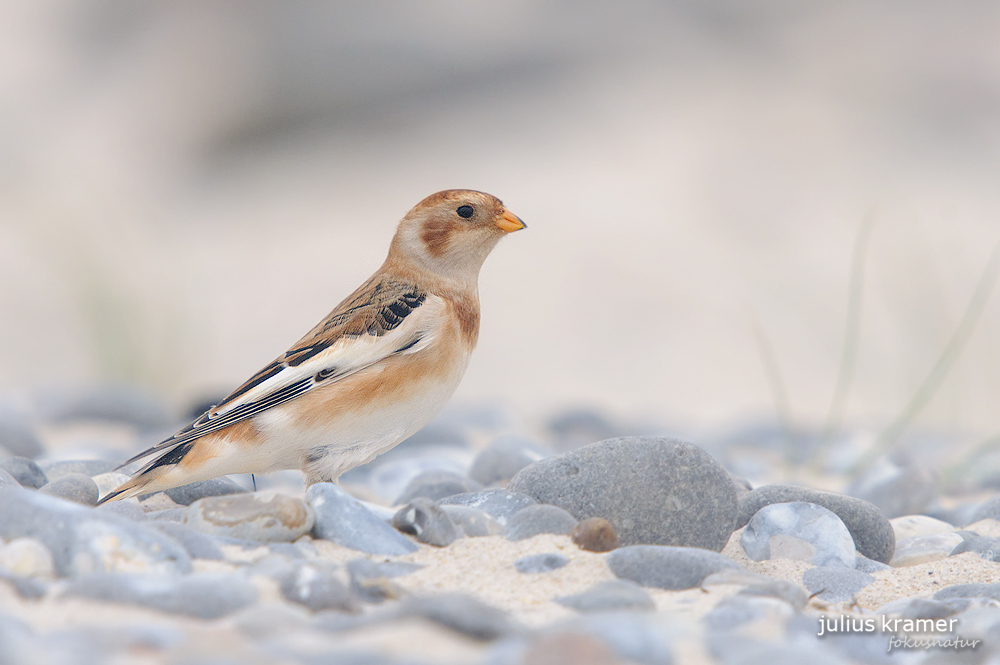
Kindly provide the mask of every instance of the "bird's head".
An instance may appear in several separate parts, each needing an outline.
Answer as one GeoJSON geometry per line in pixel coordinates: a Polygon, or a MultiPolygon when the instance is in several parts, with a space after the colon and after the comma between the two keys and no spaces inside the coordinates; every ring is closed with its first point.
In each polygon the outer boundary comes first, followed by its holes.
{"type": "Polygon", "coordinates": [[[400,223],[390,248],[389,261],[401,261],[419,269],[426,270],[437,276],[465,284],[475,284],[479,270],[488,254],[504,235],[525,228],[525,224],[506,209],[500,200],[486,193],[470,190],[445,190],[427,197],[410,210],[400,223]]]}

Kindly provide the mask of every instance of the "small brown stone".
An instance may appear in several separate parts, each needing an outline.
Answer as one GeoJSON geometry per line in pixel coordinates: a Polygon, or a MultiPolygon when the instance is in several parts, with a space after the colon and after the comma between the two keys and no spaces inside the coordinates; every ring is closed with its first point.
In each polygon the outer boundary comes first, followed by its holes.
{"type": "Polygon", "coordinates": [[[608,520],[600,517],[592,517],[579,522],[570,532],[570,537],[581,549],[594,552],[607,552],[619,548],[619,541],[614,528],[608,520]]]}

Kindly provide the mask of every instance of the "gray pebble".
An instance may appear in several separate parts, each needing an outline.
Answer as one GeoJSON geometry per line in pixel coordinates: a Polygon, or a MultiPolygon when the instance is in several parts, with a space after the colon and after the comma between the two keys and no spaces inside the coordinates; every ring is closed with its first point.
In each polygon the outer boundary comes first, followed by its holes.
{"type": "Polygon", "coordinates": [[[515,435],[506,435],[498,438],[476,456],[469,471],[469,476],[474,480],[484,485],[505,484],[519,471],[530,464],[553,455],[554,452],[531,439],[515,435]]]}
{"type": "Polygon", "coordinates": [[[563,567],[569,563],[569,559],[562,555],[554,553],[543,553],[522,557],[514,562],[515,569],[522,573],[541,573],[548,572],[563,567]]]}
{"type": "Polygon", "coordinates": [[[198,531],[209,534],[259,542],[291,542],[311,531],[315,520],[315,513],[309,504],[299,499],[269,492],[212,496],[197,500],[186,509],[184,523],[198,531]]]}
{"type": "Polygon", "coordinates": [[[99,496],[99,491],[97,485],[89,476],[79,473],[70,473],[61,476],[38,489],[38,492],[88,506],[96,506],[99,496]]]}
{"type": "Polygon", "coordinates": [[[540,504],[526,507],[510,517],[502,533],[507,539],[512,541],[523,540],[543,533],[566,535],[579,523],[570,513],[556,506],[540,504]]]}
{"type": "Polygon", "coordinates": [[[183,524],[170,521],[160,520],[150,523],[150,527],[156,529],[172,538],[182,545],[192,559],[217,560],[224,560],[224,555],[217,542],[212,538],[183,524]]]}
{"type": "Polygon", "coordinates": [[[656,606],[649,594],[636,584],[623,580],[608,580],[597,583],[583,592],[573,595],[555,598],[554,602],[582,613],[631,610],[635,611],[650,612],[655,611],[656,606]]]}
{"type": "Polygon", "coordinates": [[[394,516],[392,520],[392,526],[404,533],[414,535],[420,542],[439,547],[450,545],[458,537],[458,533],[448,514],[431,499],[422,497],[417,497],[401,508],[394,516]]]}
{"type": "Polygon", "coordinates": [[[187,507],[180,507],[178,508],[174,508],[147,512],[146,514],[147,520],[154,521],[160,521],[183,522],[187,512],[187,507]]]}
{"type": "Polygon", "coordinates": [[[114,501],[103,504],[95,508],[99,512],[113,514],[135,522],[143,522],[148,520],[147,514],[142,509],[135,501],[114,501]]]}
{"type": "Polygon", "coordinates": [[[952,585],[940,590],[933,595],[933,600],[943,601],[947,601],[958,598],[987,598],[1000,601],[1000,584],[971,583],[965,584],[952,585]]]}
{"type": "Polygon", "coordinates": [[[811,594],[816,595],[819,599],[829,603],[838,603],[852,601],[861,589],[874,582],[875,578],[868,574],[838,566],[819,566],[806,570],[803,576],[803,584],[811,594]]]}
{"type": "Polygon", "coordinates": [[[422,471],[412,478],[400,496],[394,501],[395,506],[406,504],[419,497],[427,498],[434,501],[458,494],[473,492],[483,489],[481,484],[458,472],[439,468],[422,471]]]}
{"type": "MultiPolygon", "coordinates": [[[[986,519],[1000,520],[1000,495],[997,495],[980,504],[974,511],[971,517],[967,523],[971,524],[986,519]]],[[[966,522],[962,522],[963,526],[966,522]]]]}
{"type": "Polygon", "coordinates": [[[461,536],[468,537],[479,537],[499,534],[503,528],[494,518],[482,511],[464,506],[452,505],[444,505],[439,503],[440,508],[449,516],[461,536]]]}
{"type": "Polygon", "coordinates": [[[227,573],[194,573],[182,576],[146,574],[126,574],[94,573],[69,582],[62,592],[64,596],[81,597],[110,602],[148,607],[165,612],[186,615],[204,619],[216,619],[253,604],[257,599],[257,591],[244,575],[227,573]]]}
{"type": "Polygon", "coordinates": [[[861,572],[870,573],[892,570],[892,566],[876,561],[870,559],[857,552],[855,565],[855,569],[861,572]]]}
{"type": "Polygon", "coordinates": [[[437,595],[413,597],[404,601],[400,609],[402,616],[419,616],[439,624],[477,640],[490,641],[519,632],[521,628],[506,612],[486,604],[470,595],[459,593],[449,593],[437,595]]]}
{"type": "Polygon", "coordinates": [[[717,632],[731,631],[746,623],[763,620],[772,617],[787,618],[792,615],[793,609],[781,599],[768,596],[744,595],[737,595],[724,598],[703,616],[702,620],[708,631],[717,632]]]}
{"type": "Polygon", "coordinates": [[[27,488],[38,489],[47,483],[48,479],[40,467],[31,459],[24,457],[12,457],[6,459],[0,460],[0,470],[6,471],[11,476],[22,486],[27,488]]]}
{"type": "Polygon", "coordinates": [[[855,545],[850,533],[840,518],[833,512],[815,504],[803,502],[769,504],[756,513],[747,525],[740,539],[741,545],[749,558],[756,561],[778,558],[786,558],[807,561],[817,566],[838,565],[854,569],[856,560],[855,545]]]}
{"type": "Polygon", "coordinates": [[[365,507],[340,487],[332,483],[316,483],[306,490],[306,500],[315,510],[315,520],[313,531],[315,537],[332,541],[340,545],[371,554],[398,555],[416,551],[418,547],[365,507]]]}
{"type": "Polygon", "coordinates": [[[469,507],[486,513],[495,519],[501,526],[505,525],[510,517],[521,509],[537,503],[534,499],[526,495],[502,489],[488,489],[482,491],[451,496],[439,501],[439,505],[455,505],[469,507]]]}
{"type": "Polygon", "coordinates": [[[351,589],[339,576],[341,573],[339,568],[330,564],[302,562],[292,568],[291,572],[280,580],[281,593],[287,600],[297,603],[315,612],[330,610],[352,613],[360,611],[360,606],[351,589]]]}
{"type": "MultiPolygon", "coordinates": [[[[455,449],[446,449],[438,452],[428,451],[426,456],[385,460],[378,458],[370,464],[378,463],[369,472],[360,473],[361,466],[342,475],[339,481],[345,485],[361,485],[377,497],[387,503],[393,502],[404,493],[413,478],[426,471],[449,471],[459,474],[464,474],[466,462],[451,459],[450,455],[454,456],[455,449]]],[[[467,456],[462,449],[462,461],[467,456]]]]}
{"type": "MultiPolygon", "coordinates": [[[[15,575],[7,571],[0,567],[0,585],[7,584],[23,599],[34,600],[42,598],[46,593],[47,589],[47,585],[40,580],[34,578],[15,575]]],[[[2,624],[0,624],[0,663],[5,663],[4,659],[4,637],[2,624]]],[[[26,660],[22,662],[28,663],[33,661],[26,660]]],[[[2,615],[0,615],[0,621],[2,621],[2,615]]]]}
{"type": "Polygon", "coordinates": [[[898,541],[891,564],[894,567],[905,567],[945,559],[954,552],[955,548],[963,544],[966,540],[957,532],[945,532],[914,536],[898,541]]]}
{"type": "Polygon", "coordinates": [[[808,594],[802,586],[791,581],[774,579],[748,585],[739,591],[737,595],[774,597],[784,601],[797,611],[802,609],[808,601],[808,594]]]}
{"type": "Polygon", "coordinates": [[[403,562],[376,562],[366,558],[360,558],[348,562],[347,569],[350,576],[352,589],[357,596],[365,602],[378,603],[388,599],[399,599],[403,594],[401,588],[390,579],[405,575],[423,567],[418,564],[403,562]]]}
{"type": "Polygon", "coordinates": [[[746,525],[759,510],[770,504],[802,501],[819,505],[837,514],[850,532],[858,552],[869,558],[882,563],[890,563],[895,547],[895,535],[890,523],[874,505],[857,498],[790,485],[768,485],[754,489],[743,496],[739,502],[739,511],[736,528],[746,525]]]}
{"type": "Polygon", "coordinates": [[[610,569],[618,578],[630,580],[644,586],[675,590],[698,587],[707,576],[725,569],[743,570],[738,564],[718,553],[707,549],[683,547],[646,545],[621,547],[608,554],[606,560],[610,569]]]}
{"type": "Polygon", "coordinates": [[[80,575],[103,570],[113,571],[119,566],[152,572],[191,572],[190,559],[182,547],[170,538],[142,524],[33,491],[14,488],[0,489],[0,504],[4,509],[0,514],[0,538],[8,540],[24,537],[36,538],[46,545],[52,554],[57,575],[65,577],[80,575]]]}
{"type": "Polygon", "coordinates": [[[937,474],[915,461],[909,460],[902,463],[883,456],[864,475],[850,484],[845,493],[871,503],[877,507],[885,517],[890,519],[906,515],[921,514],[938,495],[939,481],[937,474]]]}
{"type": "Polygon", "coordinates": [[[21,487],[21,485],[11,474],[4,470],[0,468],[0,488],[8,487],[17,488],[21,487]]]}
{"type": "Polygon", "coordinates": [[[970,532],[959,532],[963,537],[963,541],[953,548],[949,555],[952,556],[967,552],[974,552],[980,555],[980,558],[993,562],[1000,561],[1000,539],[996,538],[979,536],[970,532]]]}
{"type": "Polygon", "coordinates": [[[46,476],[50,483],[68,474],[82,474],[90,477],[113,471],[116,467],[115,463],[102,460],[87,459],[89,460],[68,460],[41,462],[39,466],[46,476]]]}
{"type": "Polygon", "coordinates": [[[627,545],[647,543],[699,547],[721,551],[733,531],[737,505],[734,487],[728,473],[706,452],[694,445],[673,439],[653,437],[628,437],[603,441],[534,463],[520,470],[508,486],[510,490],[528,494],[540,503],[560,506],[579,520],[601,516],[611,523],[621,543],[627,545]]]}
{"type": "Polygon", "coordinates": [[[44,449],[30,422],[18,411],[7,406],[0,405],[0,451],[7,451],[14,456],[34,459],[44,454],[44,449]]]}
{"type": "Polygon", "coordinates": [[[176,503],[180,505],[188,506],[201,499],[211,497],[247,493],[247,490],[229,478],[222,477],[189,484],[165,490],[163,493],[176,503]]]}

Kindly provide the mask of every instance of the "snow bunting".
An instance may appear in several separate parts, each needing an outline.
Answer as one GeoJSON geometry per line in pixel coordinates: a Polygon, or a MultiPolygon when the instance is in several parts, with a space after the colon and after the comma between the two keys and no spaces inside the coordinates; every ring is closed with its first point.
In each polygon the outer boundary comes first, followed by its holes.
{"type": "Polygon", "coordinates": [[[132,478],[103,498],[102,502],[149,493],[228,474],[255,473],[301,468],[308,484],[335,480],[343,473],[392,448],[428,422],[446,402],[461,379],[477,339],[479,323],[478,273],[485,259],[503,235],[525,228],[525,224],[492,195],[468,190],[448,190],[433,194],[416,205],[400,222],[383,265],[300,341],[181,431],[121,465],[147,460],[132,478]]]}

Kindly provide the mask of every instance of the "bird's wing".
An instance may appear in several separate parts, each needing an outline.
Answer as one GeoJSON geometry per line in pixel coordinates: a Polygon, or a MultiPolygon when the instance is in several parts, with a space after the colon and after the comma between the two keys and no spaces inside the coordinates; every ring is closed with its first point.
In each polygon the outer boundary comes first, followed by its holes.
{"type": "Polygon", "coordinates": [[[309,333],[284,354],[261,370],[219,404],[213,407],[175,435],[131,458],[121,467],[156,454],[137,474],[178,461],[189,448],[186,444],[296,398],[313,390],[372,366],[389,357],[420,351],[433,343],[443,320],[444,299],[419,289],[414,283],[376,275],[360,287],[309,333]]]}

